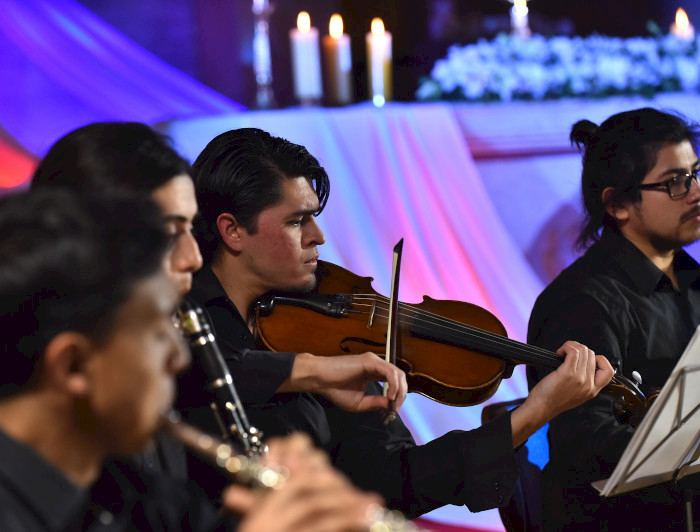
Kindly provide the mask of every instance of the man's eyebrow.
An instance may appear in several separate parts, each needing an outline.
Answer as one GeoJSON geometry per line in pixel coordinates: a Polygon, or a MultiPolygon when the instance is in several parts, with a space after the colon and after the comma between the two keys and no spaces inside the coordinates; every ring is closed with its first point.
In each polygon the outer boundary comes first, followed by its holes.
{"type": "Polygon", "coordinates": [[[166,223],[176,222],[177,223],[188,223],[188,218],[182,215],[174,214],[170,214],[172,215],[166,215],[162,217],[163,222],[166,223]]]}
{"type": "Polygon", "coordinates": [[[312,215],[316,213],[318,209],[317,208],[315,209],[304,209],[296,211],[290,214],[290,216],[295,216],[312,215]]]}
{"type": "MultiPolygon", "coordinates": [[[[685,174],[687,171],[687,169],[683,167],[678,167],[680,168],[672,168],[668,169],[661,174],[660,177],[667,176],[665,175],[670,175],[685,174]]],[[[698,167],[700,164],[700,160],[696,160],[691,166],[693,168],[698,167]]]]}

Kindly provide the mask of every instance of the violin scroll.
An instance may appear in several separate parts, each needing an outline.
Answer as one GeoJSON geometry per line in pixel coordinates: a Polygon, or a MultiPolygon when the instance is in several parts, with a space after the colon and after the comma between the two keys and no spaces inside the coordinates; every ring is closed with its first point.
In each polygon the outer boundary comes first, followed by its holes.
{"type": "Polygon", "coordinates": [[[616,374],[611,381],[602,391],[614,398],[613,407],[613,412],[618,422],[622,424],[628,424],[635,429],[641,422],[648,409],[656,397],[656,393],[648,398],[644,394],[639,388],[642,379],[630,379],[620,374],[616,374]]]}

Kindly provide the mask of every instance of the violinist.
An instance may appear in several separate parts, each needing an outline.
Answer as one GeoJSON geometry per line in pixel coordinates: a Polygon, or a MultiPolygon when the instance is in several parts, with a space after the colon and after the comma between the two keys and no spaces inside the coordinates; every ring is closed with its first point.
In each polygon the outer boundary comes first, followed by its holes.
{"type": "MultiPolygon", "coordinates": [[[[518,473],[513,451],[550,418],[593,397],[612,378],[612,369],[605,359],[577,342],[565,342],[557,352],[566,357],[562,366],[538,386],[519,409],[473,431],[454,431],[418,447],[399,417],[387,425],[381,412],[347,412],[331,403],[338,398],[317,392],[313,382],[320,370],[332,377],[335,364],[342,366],[345,360],[330,358],[315,368],[313,359],[291,353],[259,353],[253,333],[251,307],[257,298],[269,291],[309,291],[314,287],[319,245],[324,244],[324,235],[315,220],[328,199],[329,181],[326,172],[305,148],[252,127],[227,132],[213,139],[193,164],[195,187],[201,216],[194,227],[206,265],[194,278],[193,295],[205,306],[211,318],[238,389],[254,424],[270,435],[301,431],[309,433],[317,446],[327,449],[334,463],[360,487],[381,493],[388,505],[414,517],[446,504],[466,505],[474,512],[507,504],[518,473]]],[[[347,400],[361,400],[365,385],[345,391],[347,400]]],[[[191,422],[205,424],[210,414],[203,409],[192,413],[191,422]]],[[[374,382],[369,389],[372,394],[382,395],[374,382]]]]}
{"type": "MultiPolygon", "coordinates": [[[[587,120],[578,121],[571,130],[571,140],[583,151],[582,192],[586,219],[578,241],[581,246],[592,243],[583,256],[562,272],[537,299],[529,321],[528,342],[549,349],[568,337],[585,343],[617,365],[618,371],[631,378],[633,370],[641,374],[644,391],[663,386],[700,321],[700,266],[681,248],[700,239],[700,187],[698,183],[697,126],[674,114],[647,108],[614,114],[599,126],[587,120]]],[[[682,492],[668,487],[654,487],[603,500],[589,483],[609,477],[632,436],[634,428],[616,421],[610,398],[601,396],[556,418],[549,427],[550,461],[544,470],[543,495],[546,530],[661,530],[684,529],[682,492]]],[[[547,373],[528,367],[529,384],[536,387],[547,373]]]]}
{"type": "MultiPolygon", "coordinates": [[[[60,197],[62,187],[74,191],[106,194],[127,193],[152,199],[159,209],[158,224],[168,235],[168,246],[164,251],[163,266],[168,279],[180,297],[189,292],[193,272],[201,267],[201,256],[191,231],[197,207],[189,163],[174,150],[168,139],[145,124],[133,122],[101,122],[87,125],[70,132],[55,143],[36,169],[32,183],[33,190],[60,197]]],[[[246,515],[236,531],[277,530],[362,530],[367,510],[380,500],[376,495],[362,493],[350,485],[344,477],[329,466],[324,454],[312,450],[307,438],[293,437],[269,441],[268,463],[279,464],[290,470],[290,480],[283,489],[272,491],[260,498],[241,486],[228,486],[223,507],[246,515]]],[[[101,481],[103,485],[119,485],[123,491],[134,492],[156,479],[165,486],[166,496],[178,493],[168,488],[171,483],[188,479],[184,450],[179,443],[159,433],[154,444],[137,454],[107,461],[101,481]],[[105,482],[105,478],[115,477],[119,482],[105,482]]],[[[132,239],[137,250],[141,249],[137,230],[128,231],[127,225],[109,237],[129,251],[132,239]]],[[[130,530],[140,529],[141,523],[126,521],[118,525],[130,530]]],[[[127,213],[104,213],[112,221],[127,213]]],[[[206,515],[202,512],[202,524],[194,530],[206,530],[206,515]]],[[[226,522],[229,531],[239,524],[232,518],[226,522]]],[[[92,222],[103,224],[102,216],[92,222]]],[[[212,470],[197,460],[196,465],[212,470]]],[[[173,523],[165,528],[178,530],[173,523]]],[[[108,236],[111,224],[104,228],[108,236]]],[[[388,364],[378,360],[380,368],[388,364]]],[[[199,492],[201,485],[190,491],[199,492]]],[[[135,224],[138,220],[126,220],[135,224]]]]}

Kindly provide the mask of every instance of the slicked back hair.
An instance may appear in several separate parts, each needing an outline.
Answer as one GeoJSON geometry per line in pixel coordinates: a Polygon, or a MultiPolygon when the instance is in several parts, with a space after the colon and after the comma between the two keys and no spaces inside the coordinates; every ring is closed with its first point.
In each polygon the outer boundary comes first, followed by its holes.
{"type": "Polygon", "coordinates": [[[200,215],[195,226],[195,232],[205,263],[210,263],[220,242],[216,221],[221,213],[231,213],[250,234],[257,232],[257,223],[260,212],[282,200],[282,184],[284,179],[302,177],[307,179],[319,199],[319,210],[314,214],[319,214],[324,208],[329,195],[330,183],[326,171],[305,147],[254,128],[244,128],[223,133],[212,140],[193,163],[193,175],[200,215]]]}

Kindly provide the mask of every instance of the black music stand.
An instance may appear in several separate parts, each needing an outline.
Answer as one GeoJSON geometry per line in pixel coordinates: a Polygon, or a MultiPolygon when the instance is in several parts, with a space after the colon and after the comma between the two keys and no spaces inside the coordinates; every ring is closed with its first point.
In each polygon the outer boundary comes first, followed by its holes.
{"type": "MultiPolygon", "coordinates": [[[[658,484],[677,481],[686,476],[700,471],[700,326],[694,334],[668,380],[638,427],[610,478],[592,483],[603,497],[609,497],[658,484]]],[[[692,531],[692,497],[686,496],[685,511],[687,529],[692,531]]]]}

